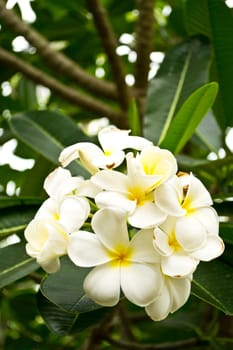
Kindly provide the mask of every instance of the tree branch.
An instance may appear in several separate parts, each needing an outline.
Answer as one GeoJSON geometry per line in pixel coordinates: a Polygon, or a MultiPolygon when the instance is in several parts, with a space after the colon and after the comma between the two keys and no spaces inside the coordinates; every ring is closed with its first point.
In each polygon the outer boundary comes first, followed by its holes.
{"type": "Polygon", "coordinates": [[[123,113],[114,110],[108,106],[91,97],[82,94],[71,88],[70,88],[36,68],[22,60],[18,58],[14,55],[4,49],[0,48],[0,61],[12,67],[16,71],[20,72],[30,79],[37,83],[47,87],[64,99],[75,105],[83,108],[99,116],[104,116],[109,118],[111,122],[120,127],[124,126],[125,128],[126,119],[123,113]]]}
{"type": "Polygon", "coordinates": [[[101,4],[99,0],[86,0],[88,8],[92,15],[96,28],[98,32],[104,48],[107,55],[109,59],[109,63],[111,67],[112,73],[116,83],[118,90],[119,100],[123,109],[127,111],[130,100],[130,93],[125,81],[125,76],[124,69],[122,61],[116,52],[117,46],[117,41],[106,11],[104,7],[101,4]]]}
{"type": "Polygon", "coordinates": [[[139,13],[136,28],[136,47],[137,59],[135,63],[135,88],[137,92],[137,96],[139,101],[139,112],[142,118],[144,113],[146,93],[147,93],[148,79],[148,75],[150,67],[150,54],[152,50],[153,45],[154,25],[155,20],[154,17],[154,6],[155,0],[146,0],[148,1],[141,0],[137,0],[137,6],[139,13]]]}
{"type": "Polygon", "coordinates": [[[0,0],[0,19],[14,32],[19,35],[24,36],[27,41],[34,47],[36,48],[37,52],[44,60],[46,65],[47,65],[55,71],[66,75],[72,80],[84,88],[91,92],[107,98],[114,99],[118,99],[118,95],[115,87],[112,83],[100,80],[87,73],[75,62],[70,59],[62,53],[52,49],[48,40],[26,23],[25,23],[11,10],[7,10],[5,7],[4,1],[0,0]]]}

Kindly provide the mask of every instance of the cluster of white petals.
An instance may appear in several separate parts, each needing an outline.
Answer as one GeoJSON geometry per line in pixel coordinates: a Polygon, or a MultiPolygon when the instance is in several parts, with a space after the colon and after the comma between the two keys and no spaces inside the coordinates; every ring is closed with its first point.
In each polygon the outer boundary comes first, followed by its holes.
{"type": "Polygon", "coordinates": [[[213,208],[211,196],[200,180],[192,174],[178,172],[177,161],[170,151],[159,148],[143,137],[130,136],[128,130],[120,130],[111,126],[99,131],[98,138],[100,147],[92,143],[84,142],[69,146],[62,151],[59,159],[63,167],[77,159],[90,172],[90,178],[86,180],[77,176],[72,176],[69,170],[59,167],[45,179],[44,188],[48,196],[25,231],[27,253],[35,259],[49,273],[56,272],[60,266],[59,258],[66,254],[76,266],[93,268],[87,275],[83,283],[85,294],[99,304],[105,306],[115,306],[122,295],[135,304],[145,308],[146,313],[155,321],[162,320],[182,306],[187,300],[190,294],[192,277],[200,261],[209,261],[221,255],[225,246],[219,235],[219,224],[217,214],[213,208]],[[85,231],[83,224],[90,228],[85,231]]]}

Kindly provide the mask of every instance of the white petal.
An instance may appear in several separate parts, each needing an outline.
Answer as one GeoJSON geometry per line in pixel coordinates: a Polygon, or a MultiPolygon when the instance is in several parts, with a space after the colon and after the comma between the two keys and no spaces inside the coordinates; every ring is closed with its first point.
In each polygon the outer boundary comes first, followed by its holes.
{"type": "Polygon", "coordinates": [[[214,236],[209,236],[205,245],[205,246],[193,252],[191,255],[192,256],[196,259],[203,261],[209,261],[216,258],[222,254],[224,250],[224,243],[220,237],[214,236]]]}
{"type": "Polygon", "coordinates": [[[145,263],[156,263],[160,262],[160,256],[155,251],[152,243],[153,239],[153,231],[152,229],[149,229],[145,230],[141,230],[136,233],[132,239],[130,243],[130,246],[133,250],[133,255],[131,261],[145,263]]]}
{"type": "Polygon", "coordinates": [[[102,208],[112,206],[118,207],[127,212],[128,213],[132,213],[135,209],[137,204],[136,200],[132,200],[128,199],[126,195],[121,193],[108,191],[103,191],[99,193],[98,193],[96,197],[95,198],[96,205],[100,208],[102,208]]]}
{"type": "Polygon", "coordinates": [[[175,178],[174,176],[173,181],[169,181],[156,188],[155,192],[154,193],[154,199],[156,204],[165,212],[172,216],[181,216],[185,214],[187,212],[181,206],[182,195],[179,188],[176,176],[175,178]]]}
{"type": "MultiPolygon", "coordinates": [[[[37,219],[33,219],[27,226],[24,233],[26,239],[30,244],[30,248],[34,251],[40,251],[43,247],[45,242],[48,238],[48,234],[47,230],[45,226],[41,221],[37,219]]],[[[27,254],[31,255],[30,253],[27,254]]]]}
{"type": "Polygon", "coordinates": [[[120,209],[111,207],[112,208],[105,208],[101,209],[94,214],[92,221],[92,227],[98,238],[103,244],[107,248],[113,251],[120,247],[128,247],[129,243],[128,231],[127,227],[126,218],[126,213],[120,209]]]}
{"type": "Polygon", "coordinates": [[[81,231],[77,231],[79,232],[72,233],[69,238],[69,242],[67,250],[69,258],[72,260],[75,265],[83,267],[87,267],[96,266],[108,262],[110,259],[108,252],[104,246],[100,242],[96,235],[89,232],[81,231]]]}
{"type": "Polygon", "coordinates": [[[102,170],[92,176],[91,181],[95,184],[99,186],[101,188],[109,191],[113,191],[125,193],[128,193],[128,181],[127,176],[117,171],[111,170],[102,170]]]}
{"type": "Polygon", "coordinates": [[[86,199],[78,197],[70,196],[71,197],[66,197],[62,202],[60,208],[60,216],[59,221],[66,229],[69,233],[79,229],[84,223],[86,219],[87,219],[90,212],[90,207],[88,202],[86,199]]]}
{"type": "Polygon", "coordinates": [[[193,214],[185,217],[177,218],[175,229],[176,238],[179,243],[183,248],[184,250],[189,251],[193,250],[198,249],[205,244],[207,237],[207,233],[205,227],[198,221],[197,216],[193,214]]]}
{"type": "Polygon", "coordinates": [[[151,264],[130,263],[128,266],[121,267],[121,286],[124,293],[127,299],[133,303],[139,306],[145,306],[149,304],[159,295],[162,284],[162,279],[161,274],[159,269],[159,265],[151,264]]]}
{"type": "Polygon", "coordinates": [[[163,257],[162,260],[161,264],[162,272],[166,275],[170,276],[171,277],[182,277],[187,275],[191,273],[196,269],[198,262],[198,261],[190,256],[186,255],[178,254],[174,254],[168,257],[163,257]]]}
{"type": "Polygon", "coordinates": [[[91,174],[95,174],[99,170],[93,163],[94,160],[99,157],[104,155],[103,151],[96,145],[92,143],[84,143],[84,142],[79,144],[78,148],[80,160],[81,162],[84,166],[91,174]]]}
{"type": "Polygon", "coordinates": [[[118,167],[124,160],[125,158],[125,153],[122,151],[121,150],[113,152],[109,155],[103,155],[95,158],[92,162],[95,167],[102,169],[110,169],[118,167]]]}
{"type": "Polygon", "coordinates": [[[217,236],[219,232],[219,219],[217,214],[214,208],[210,207],[203,207],[195,210],[192,215],[195,215],[196,220],[202,224],[208,234],[217,236]]]}
{"type": "Polygon", "coordinates": [[[78,187],[77,193],[79,196],[83,196],[93,198],[101,191],[101,188],[95,184],[90,180],[85,180],[79,188],[78,187]]]}
{"type": "Polygon", "coordinates": [[[108,127],[101,129],[99,133],[98,134],[98,138],[101,145],[101,146],[105,152],[119,150],[123,149],[125,139],[127,139],[129,134],[130,130],[121,130],[113,126],[108,126],[108,127]]]}
{"type": "Polygon", "coordinates": [[[86,294],[98,304],[105,306],[113,306],[117,304],[119,300],[120,294],[120,269],[115,266],[113,267],[110,262],[106,264],[101,265],[94,268],[87,276],[84,281],[84,285],[83,286],[86,294]]]}
{"type": "Polygon", "coordinates": [[[155,228],[154,232],[153,241],[153,245],[156,251],[162,255],[163,256],[168,256],[172,254],[173,253],[173,249],[170,246],[168,240],[168,235],[163,232],[160,228],[155,228]]]}
{"type": "Polygon", "coordinates": [[[163,212],[157,207],[156,207],[154,203],[147,201],[149,202],[146,202],[142,205],[138,205],[135,209],[133,213],[129,216],[128,220],[131,225],[135,227],[142,228],[151,228],[154,226],[159,224],[164,221],[167,215],[163,212]]]}
{"type": "Polygon", "coordinates": [[[139,150],[141,150],[146,147],[152,145],[152,142],[148,140],[145,138],[138,136],[133,136],[129,135],[123,142],[123,149],[128,148],[139,150]]]}
{"type": "Polygon", "coordinates": [[[191,174],[189,175],[181,176],[180,181],[186,180],[184,176],[189,176],[189,184],[187,194],[185,200],[183,204],[184,206],[186,205],[186,201],[190,202],[191,209],[192,208],[196,208],[204,206],[212,205],[212,200],[210,194],[200,180],[191,174]]]}
{"type": "Polygon", "coordinates": [[[54,199],[50,198],[47,198],[42,204],[38,210],[35,216],[36,219],[45,218],[51,219],[55,219],[57,217],[58,213],[58,204],[54,199]]]}
{"type": "Polygon", "coordinates": [[[155,299],[155,301],[150,304],[151,305],[146,306],[145,310],[148,315],[151,319],[155,321],[159,321],[165,319],[168,315],[171,309],[171,299],[169,291],[169,289],[165,283],[164,283],[160,292],[160,293],[159,297],[155,299]]]}
{"type": "Polygon", "coordinates": [[[49,196],[53,196],[56,195],[58,188],[62,185],[66,183],[66,181],[70,179],[71,177],[69,170],[59,167],[53,171],[49,174],[45,180],[44,184],[44,188],[47,193],[49,196]]]}
{"type": "Polygon", "coordinates": [[[158,185],[172,176],[176,174],[177,170],[177,163],[175,158],[171,152],[167,150],[163,149],[158,148],[160,147],[154,146],[148,146],[142,150],[140,157],[144,170],[147,175],[160,175],[162,176],[161,181],[156,185],[158,185]]]}
{"type": "Polygon", "coordinates": [[[42,261],[39,259],[37,259],[38,264],[48,273],[56,273],[60,268],[60,262],[58,257],[54,257],[54,258],[48,261],[42,261]]]}
{"type": "Polygon", "coordinates": [[[188,278],[168,278],[166,279],[169,286],[170,294],[172,300],[172,304],[170,310],[171,314],[177,310],[186,303],[186,302],[189,297],[191,290],[191,276],[186,277],[188,278]]]}

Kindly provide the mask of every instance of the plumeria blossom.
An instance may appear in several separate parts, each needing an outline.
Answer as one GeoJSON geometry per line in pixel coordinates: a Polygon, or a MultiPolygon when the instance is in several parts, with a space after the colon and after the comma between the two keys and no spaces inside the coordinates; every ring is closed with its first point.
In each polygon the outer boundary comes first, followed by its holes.
{"type": "Polygon", "coordinates": [[[90,269],[83,283],[83,288],[87,296],[101,306],[115,306],[123,295],[134,304],[145,308],[146,313],[155,321],[162,320],[182,306],[187,300],[190,294],[192,275],[200,261],[210,261],[223,253],[224,244],[219,235],[219,221],[210,194],[200,180],[192,174],[177,172],[177,162],[173,154],[168,150],[159,148],[147,139],[129,135],[131,130],[120,130],[112,125],[101,130],[98,135],[100,146],[87,142],[80,142],[66,148],[61,152],[59,160],[64,167],[79,157],[82,164],[91,174],[89,179],[71,175],[69,170],[59,167],[49,174],[44,182],[44,188],[48,196],[26,228],[25,233],[27,254],[34,258],[47,273],[54,273],[60,269],[60,256],[67,255],[75,265],[90,269]],[[86,232],[83,227],[89,227],[86,232]]]}
{"type": "Polygon", "coordinates": [[[118,167],[125,159],[125,154],[123,150],[127,148],[135,149],[140,150],[152,143],[150,141],[142,137],[136,136],[129,136],[130,130],[121,130],[113,126],[109,126],[100,130],[98,134],[98,138],[101,148],[92,143],[82,142],[66,147],[60,154],[59,160],[64,167],[74,160],[80,157],[80,160],[87,170],[92,174],[96,173],[100,169],[110,169],[118,167]]]}
{"type": "Polygon", "coordinates": [[[132,226],[140,228],[148,228],[156,225],[165,220],[167,214],[156,205],[153,192],[155,188],[175,174],[177,167],[176,161],[174,157],[169,151],[153,146],[148,146],[139,154],[134,157],[133,153],[128,153],[126,157],[127,165],[127,175],[114,170],[103,170],[92,176],[92,181],[104,190],[95,197],[96,204],[100,207],[113,206],[117,206],[125,210],[128,214],[128,221],[132,226]]]}
{"type": "Polygon", "coordinates": [[[169,313],[173,313],[184,305],[188,299],[191,291],[191,287],[192,275],[190,275],[184,278],[174,278],[167,276],[163,275],[164,282],[162,287],[158,298],[145,308],[146,312],[152,320],[157,321],[163,320],[167,317],[169,313]]]}
{"type": "Polygon", "coordinates": [[[103,208],[94,215],[92,222],[92,227],[95,234],[88,232],[80,231],[76,232],[71,235],[68,250],[68,254],[71,260],[77,265],[81,267],[94,267],[84,280],[84,289],[87,295],[97,303],[104,306],[113,306],[117,304],[122,290],[127,299],[139,306],[146,306],[155,300],[159,296],[162,280],[159,265],[159,256],[155,252],[152,245],[152,236],[145,231],[138,232],[130,241],[127,226],[125,212],[116,208],[103,208]]]}
{"type": "Polygon", "coordinates": [[[153,245],[155,249],[161,256],[161,269],[164,274],[173,277],[187,276],[194,271],[200,261],[209,261],[217,257],[223,253],[224,248],[224,244],[222,240],[218,235],[218,230],[216,226],[214,231],[210,231],[206,230],[206,234],[205,239],[203,239],[200,245],[193,244],[193,240],[196,244],[196,234],[198,237],[198,232],[199,226],[192,228],[193,237],[189,234],[186,238],[186,233],[192,231],[187,227],[183,227],[183,230],[180,230],[180,227],[176,225],[176,218],[172,217],[168,217],[164,223],[154,229],[153,245]]]}
{"type": "Polygon", "coordinates": [[[210,194],[201,182],[201,181],[191,174],[181,173],[180,176],[175,176],[170,180],[159,187],[155,192],[155,197],[157,205],[171,216],[176,216],[175,228],[176,236],[181,245],[185,246],[187,250],[191,250],[198,249],[205,245],[208,235],[217,236],[219,228],[218,216],[215,210],[211,207],[212,201],[210,194]]]}
{"type": "Polygon", "coordinates": [[[42,220],[38,219],[33,219],[28,225],[25,231],[25,237],[27,241],[26,250],[27,254],[36,259],[45,271],[49,273],[53,273],[58,271],[60,267],[59,257],[67,253],[67,249],[69,238],[68,234],[60,224],[54,221],[45,219],[42,220]]]}

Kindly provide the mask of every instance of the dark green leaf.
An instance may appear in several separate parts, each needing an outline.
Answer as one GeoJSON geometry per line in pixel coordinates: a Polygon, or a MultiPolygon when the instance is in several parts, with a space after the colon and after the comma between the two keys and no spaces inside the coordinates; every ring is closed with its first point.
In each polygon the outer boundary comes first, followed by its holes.
{"type": "Polygon", "coordinates": [[[69,333],[71,329],[73,324],[78,316],[78,313],[72,313],[65,311],[50,301],[39,291],[37,295],[37,301],[39,310],[48,327],[55,333],[59,335],[64,335],[69,333]]]}
{"type": "Polygon", "coordinates": [[[186,23],[188,31],[192,35],[201,33],[206,35],[211,38],[214,51],[214,58],[212,70],[212,79],[219,81],[219,94],[217,98],[215,106],[216,116],[221,127],[224,130],[226,126],[232,126],[233,120],[232,114],[233,106],[232,92],[233,70],[232,62],[233,60],[233,43],[232,39],[233,35],[233,20],[232,11],[226,5],[224,1],[220,0],[188,0],[186,3],[186,23]]]}
{"type": "Polygon", "coordinates": [[[55,304],[59,307],[69,312],[78,312],[80,313],[92,311],[101,307],[95,303],[89,298],[85,294],[83,290],[83,282],[90,269],[86,268],[81,268],[76,266],[70,261],[68,257],[63,257],[61,260],[61,269],[56,273],[50,275],[44,279],[41,285],[41,291],[45,297],[55,304]]]}
{"type": "Polygon", "coordinates": [[[26,254],[25,247],[25,243],[18,243],[0,249],[0,288],[1,288],[25,276],[34,271],[38,268],[38,264],[30,257],[26,254]]]}
{"type": "MultiPolygon", "coordinates": [[[[82,141],[87,138],[85,138],[75,123],[69,118],[57,112],[49,111],[36,111],[34,112],[27,112],[15,115],[9,122],[12,130],[15,135],[38,153],[55,164],[59,164],[58,159],[60,153],[65,146],[82,141]]],[[[77,163],[73,163],[72,170],[81,175],[85,175],[86,173],[82,167],[77,163]]]]}
{"type": "Polygon", "coordinates": [[[150,82],[146,107],[144,122],[144,136],[156,143],[161,142],[164,137],[169,126],[175,114],[183,103],[193,91],[201,86],[208,81],[208,68],[210,57],[210,49],[208,45],[203,43],[196,39],[177,45],[176,47],[166,54],[165,58],[155,78],[150,82]]]}
{"type": "Polygon", "coordinates": [[[232,297],[233,283],[233,268],[219,259],[211,262],[205,263],[201,263],[194,274],[194,279],[192,285],[192,293],[196,296],[227,314],[228,315],[233,315],[233,301],[232,297]]]}
{"type": "Polygon", "coordinates": [[[38,206],[32,205],[33,206],[29,205],[28,206],[24,205],[20,205],[20,206],[11,207],[9,208],[5,208],[1,209],[0,224],[0,239],[1,239],[15,233],[18,233],[23,231],[29,222],[34,216],[38,208],[38,206]]]}
{"type": "Polygon", "coordinates": [[[196,129],[198,125],[203,118],[206,114],[212,105],[216,96],[218,89],[218,85],[215,83],[209,83],[196,90],[184,103],[171,123],[168,129],[164,139],[160,145],[161,147],[166,148],[170,150],[175,153],[179,152],[190,138],[196,129]]]}

